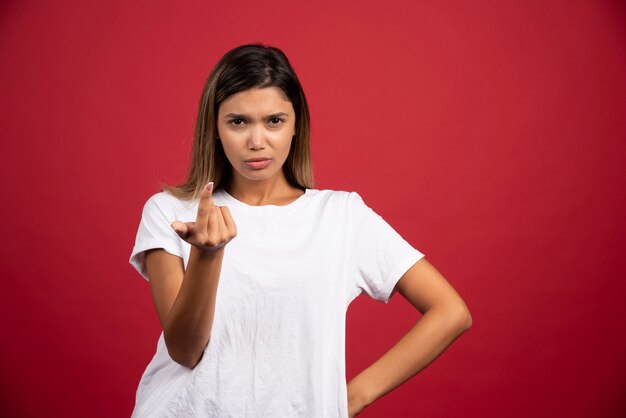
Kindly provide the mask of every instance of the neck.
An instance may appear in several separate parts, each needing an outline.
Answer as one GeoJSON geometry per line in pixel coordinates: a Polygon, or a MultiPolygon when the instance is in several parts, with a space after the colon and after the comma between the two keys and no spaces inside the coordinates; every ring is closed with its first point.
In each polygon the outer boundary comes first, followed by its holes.
{"type": "Polygon", "coordinates": [[[291,203],[304,193],[301,189],[291,186],[287,181],[282,171],[277,175],[267,180],[249,180],[234,173],[230,183],[227,187],[227,192],[238,200],[252,206],[271,205],[276,205],[281,206],[291,203]]]}

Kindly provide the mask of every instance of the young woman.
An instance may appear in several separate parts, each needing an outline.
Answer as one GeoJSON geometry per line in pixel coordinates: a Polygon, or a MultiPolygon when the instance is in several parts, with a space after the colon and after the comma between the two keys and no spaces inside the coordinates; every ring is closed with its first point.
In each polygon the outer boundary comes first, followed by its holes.
{"type": "Polygon", "coordinates": [[[187,182],[154,195],[145,204],[130,263],[149,281],[156,310],[163,328],[156,351],[139,384],[133,417],[350,417],[427,366],[471,325],[471,317],[463,300],[422,254],[403,239],[355,193],[313,189],[309,141],[309,115],[306,99],[297,77],[281,50],[260,45],[243,45],[226,53],[209,76],[200,103],[187,182]],[[390,351],[346,384],[345,371],[345,313],[350,302],[362,292],[386,303],[396,290],[424,315],[390,351]]]}

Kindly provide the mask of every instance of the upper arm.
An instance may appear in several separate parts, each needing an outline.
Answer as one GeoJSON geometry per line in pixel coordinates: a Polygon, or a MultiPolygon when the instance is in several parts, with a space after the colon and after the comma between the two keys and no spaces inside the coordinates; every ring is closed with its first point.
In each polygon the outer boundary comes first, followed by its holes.
{"type": "Polygon", "coordinates": [[[455,307],[459,309],[461,315],[466,315],[471,324],[471,319],[468,308],[462,298],[437,269],[423,257],[409,269],[405,273],[396,284],[396,290],[418,310],[423,314],[431,308],[437,306],[455,307]]]}
{"type": "Polygon", "coordinates": [[[182,258],[171,254],[161,248],[146,251],[145,258],[146,272],[149,279],[153,301],[162,326],[163,327],[180,289],[184,275],[184,267],[182,258]]]}

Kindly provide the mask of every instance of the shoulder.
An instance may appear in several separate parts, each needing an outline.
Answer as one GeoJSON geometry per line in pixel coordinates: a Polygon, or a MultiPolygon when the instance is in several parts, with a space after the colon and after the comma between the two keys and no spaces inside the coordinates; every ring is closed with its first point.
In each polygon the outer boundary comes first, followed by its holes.
{"type": "Polygon", "coordinates": [[[316,189],[312,189],[309,193],[311,194],[311,197],[321,203],[328,205],[332,205],[336,207],[342,207],[348,209],[357,210],[366,207],[366,206],[361,197],[357,192],[353,191],[336,190],[324,189],[320,190],[316,189]]]}
{"type": "Polygon", "coordinates": [[[329,198],[340,199],[348,199],[352,197],[356,196],[360,197],[357,192],[351,191],[338,190],[326,189],[308,189],[308,193],[314,196],[329,198]]]}
{"type": "Polygon", "coordinates": [[[148,198],[144,206],[144,212],[149,211],[157,210],[166,214],[172,214],[181,211],[192,209],[197,205],[197,199],[193,200],[183,200],[178,198],[167,192],[162,191],[154,194],[148,198]]]}

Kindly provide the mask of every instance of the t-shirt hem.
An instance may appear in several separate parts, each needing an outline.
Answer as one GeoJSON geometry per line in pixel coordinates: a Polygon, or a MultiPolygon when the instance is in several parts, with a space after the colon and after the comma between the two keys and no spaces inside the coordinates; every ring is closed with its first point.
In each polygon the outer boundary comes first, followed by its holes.
{"type": "Polygon", "coordinates": [[[172,244],[164,245],[162,241],[155,240],[144,243],[139,247],[135,247],[129,259],[129,262],[146,281],[149,281],[146,270],[145,263],[145,252],[149,250],[161,248],[170,254],[183,258],[183,256],[178,248],[172,244]]]}
{"type": "Polygon", "coordinates": [[[391,274],[389,275],[389,279],[385,281],[385,283],[378,293],[378,299],[384,303],[387,304],[391,298],[395,293],[395,287],[397,283],[408,270],[417,262],[422,259],[425,255],[416,249],[413,249],[391,274]]]}

